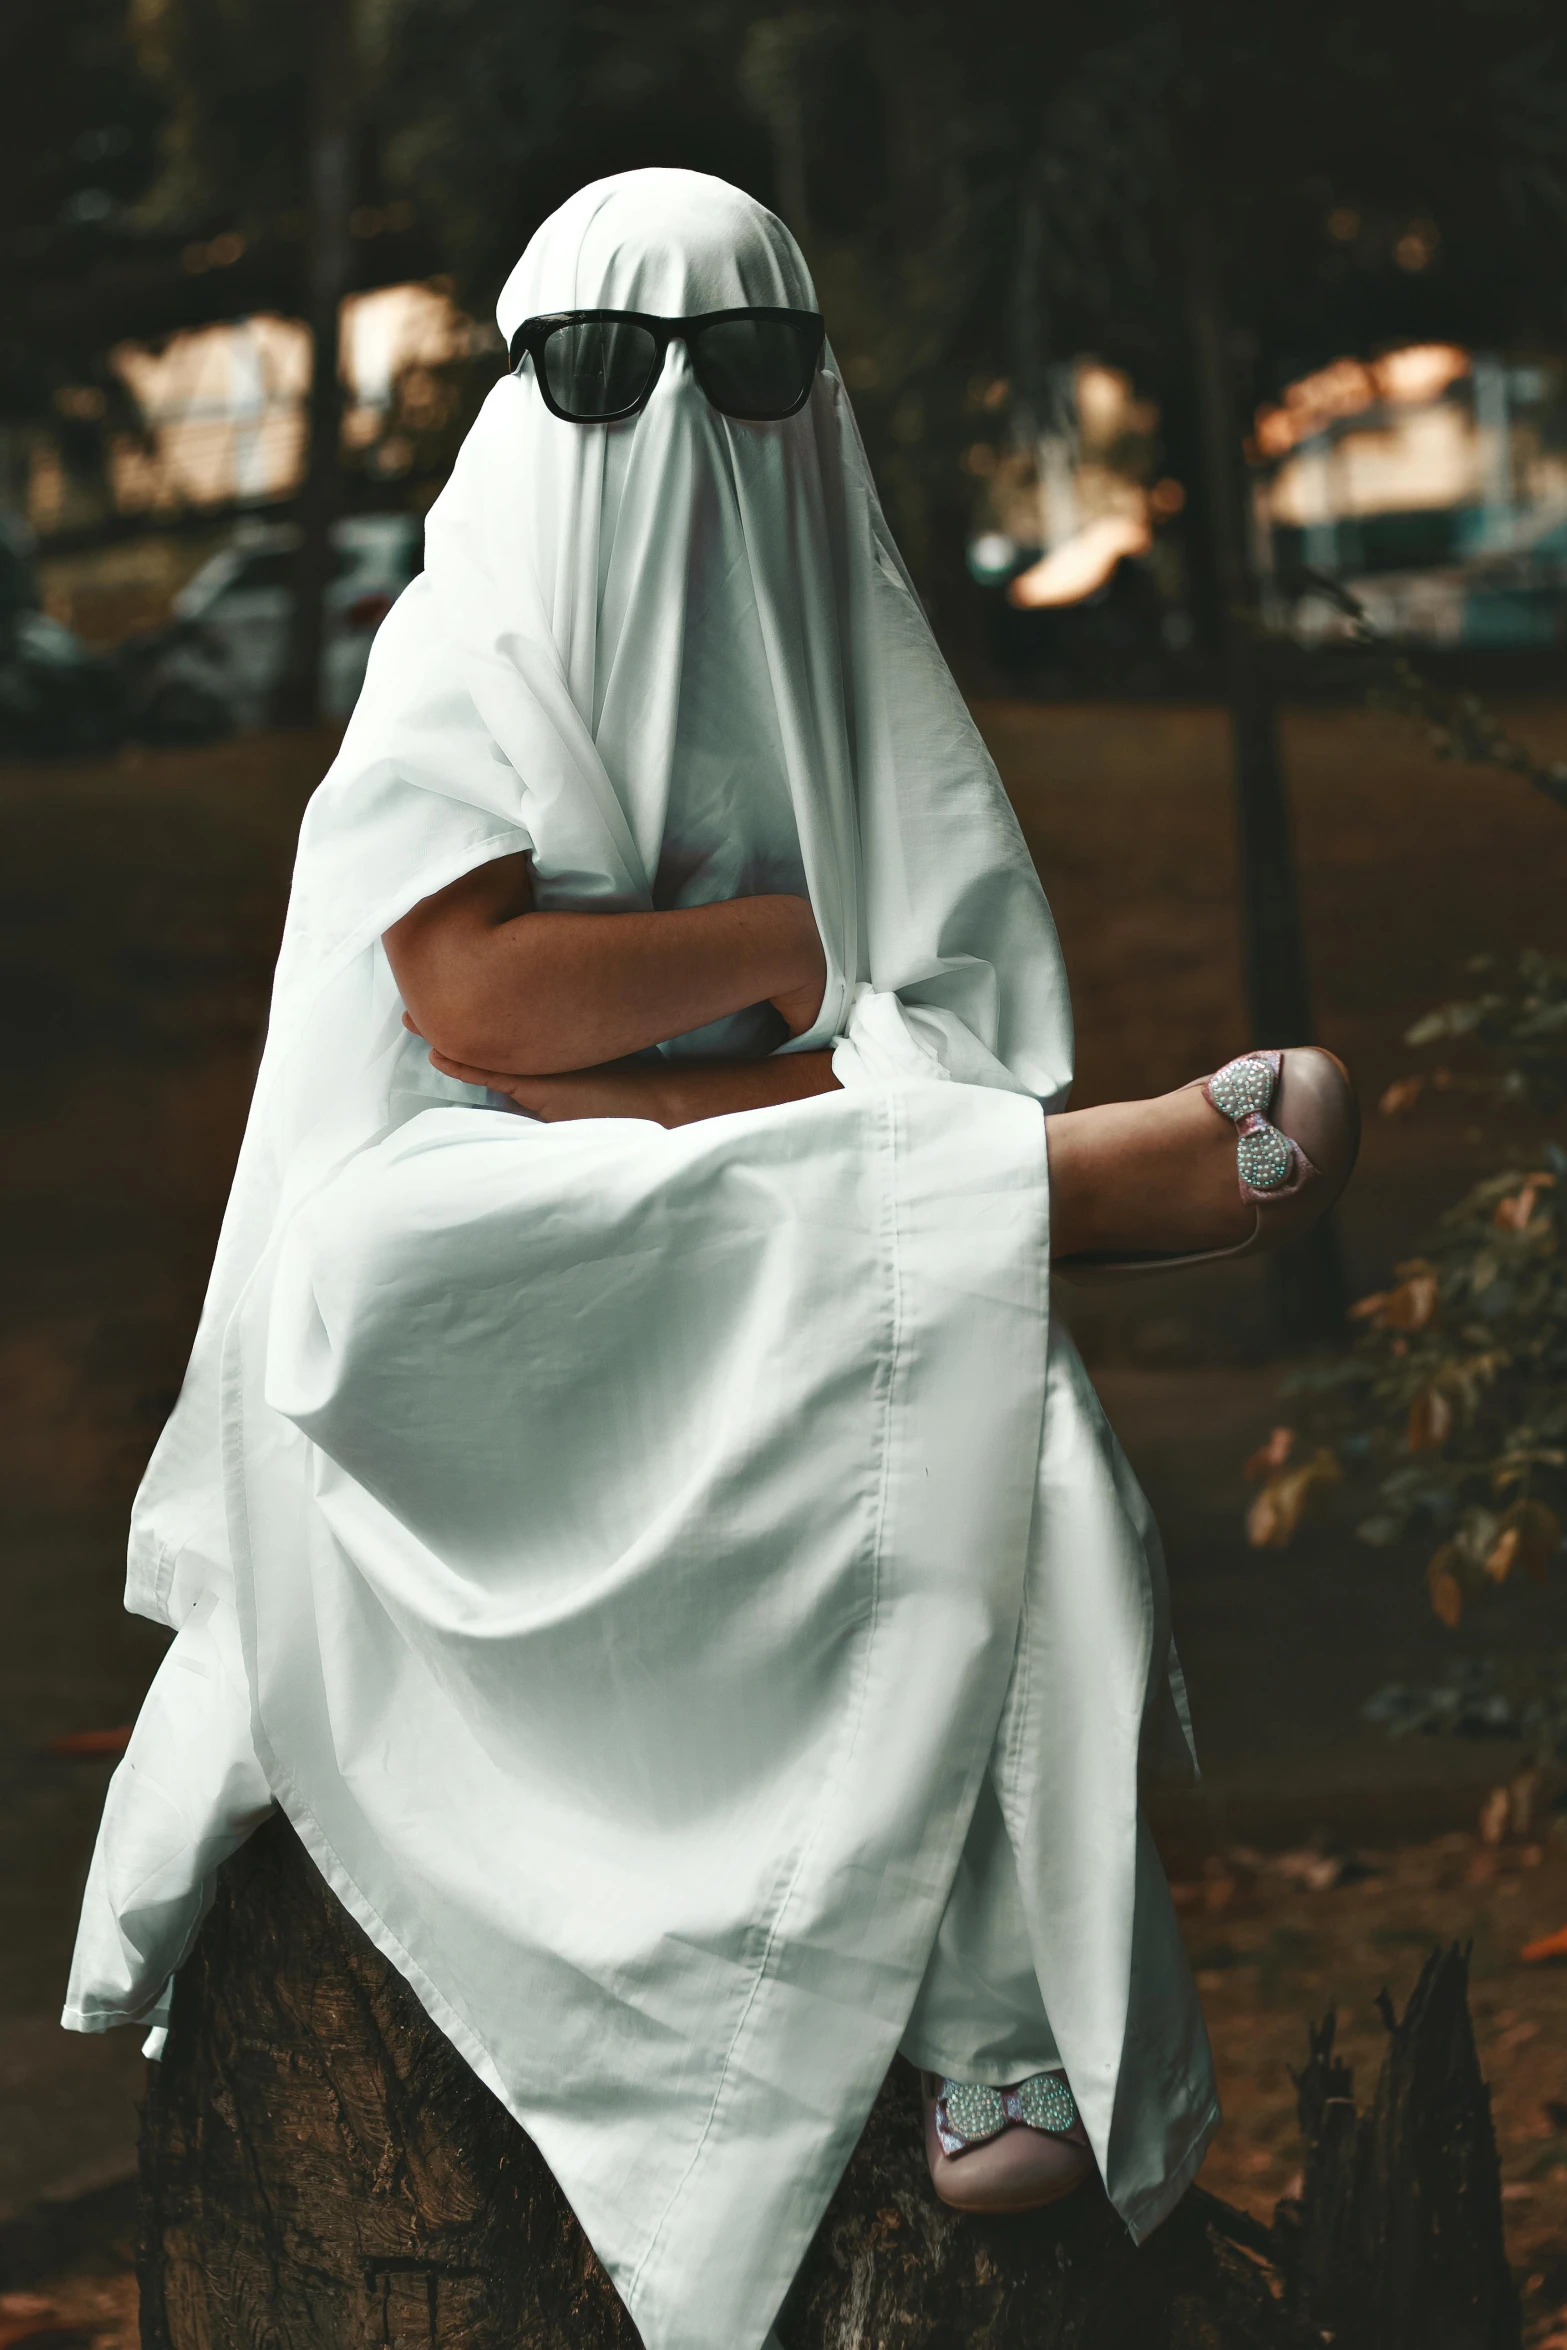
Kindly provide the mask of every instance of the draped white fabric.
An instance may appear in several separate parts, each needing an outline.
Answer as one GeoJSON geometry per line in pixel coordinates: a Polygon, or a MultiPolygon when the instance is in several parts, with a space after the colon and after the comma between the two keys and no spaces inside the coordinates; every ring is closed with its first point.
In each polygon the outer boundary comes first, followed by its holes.
{"type": "MultiPolygon", "coordinates": [[[[1066,1098],[1071,1018],[1052,922],[1014,821],[890,540],[831,354],[804,413],[780,425],[735,424],[707,405],[678,343],[641,418],[606,429],[551,418],[527,371],[494,389],[429,520],[426,569],[380,631],[359,709],[305,820],[263,1065],[191,1368],[134,1513],[128,1603],[178,1632],[111,1792],[86,1898],[66,2021],[80,2030],[159,2016],[223,1857],[276,1799],[337,1893],[543,2149],[653,2350],[757,2350],[893,2055],[992,2081],[1064,2062],[1113,2198],[1141,2234],[1181,2191],[1217,2119],[1205,2037],[1135,1788],[1150,1729],[1175,1720],[1158,1538],[1064,1332],[1050,1329],[1044,1112],[1066,1098]],[[529,851],[540,904],[617,910],[807,889],[829,960],[821,1019],[791,1050],[834,1044],[840,1093],[668,1132],[635,1119],[541,1127],[434,1073],[407,1032],[380,935],[411,904],[490,857],[529,851]]],[[[624,306],[676,316],[744,303],[816,306],[804,263],[780,222],[721,182],[656,170],[586,188],[539,230],[500,300],[502,332],[547,309],[624,306]]],[[[765,1049],[760,1012],[664,1049],[765,1049]]]]}

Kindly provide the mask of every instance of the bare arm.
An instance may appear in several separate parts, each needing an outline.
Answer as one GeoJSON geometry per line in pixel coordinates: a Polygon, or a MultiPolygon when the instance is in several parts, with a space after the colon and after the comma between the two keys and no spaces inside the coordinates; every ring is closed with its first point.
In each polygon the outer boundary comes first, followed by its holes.
{"type": "Polygon", "coordinates": [[[793,1101],[838,1089],[831,1067],[832,1053],[824,1050],[753,1061],[675,1061],[618,1063],[557,1075],[514,1077],[454,1061],[434,1050],[431,1062],[448,1075],[509,1095],[521,1110],[545,1122],[606,1118],[643,1118],[671,1128],[706,1118],[793,1101]]]}
{"type": "Polygon", "coordinates": [[[415,905],[383,938],[413,1028],[454,1066],[531,1077],[588,1071],[761,1002],[773,1002],[793,1036],[803,1034],[817,1016],[825,983],[825,961],[809,903],[782,893],[666,912],[603,914],[535,911],[528,858],[520,855],[495,860],[415,905]]]}

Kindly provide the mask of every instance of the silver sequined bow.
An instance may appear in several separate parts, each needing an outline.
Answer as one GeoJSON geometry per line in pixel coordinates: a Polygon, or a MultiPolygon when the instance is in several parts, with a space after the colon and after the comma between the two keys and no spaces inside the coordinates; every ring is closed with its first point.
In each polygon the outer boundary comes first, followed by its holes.
{"type": "Polygon", "coordinates": [[[1045,2071],[1006,2088],[944,2079],[936,2105],[936,2130],[945,2153],[951,2158],[992,2139],[1013,2122],[1056,2135],[1070,2130],[1077,2118],[1076,2103],[1063,2073],[1045,2071]]]}
{"type": "Polygon", "coordinates": [[[1243,1055],[1229,1062],[1210,1079],[1205,1090],[1214,1106],[1237,1125],[1237,1168],[1243,1189],[1267,1195],[1287,1186],[1296,1172],[1297,1152],[1295,1144],[1262,1115],[1272,1105],[1282,1057],[1276,1052],[1243,1055]]]}

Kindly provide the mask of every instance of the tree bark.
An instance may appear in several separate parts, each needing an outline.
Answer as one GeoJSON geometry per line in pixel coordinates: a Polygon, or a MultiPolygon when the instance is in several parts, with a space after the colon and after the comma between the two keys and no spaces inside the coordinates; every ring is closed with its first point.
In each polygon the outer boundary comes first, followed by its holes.
{"type": "MultiPolygon", "coordinates": [[[[169,2041],[143,2109],[143,2350],[635,2350],[638,2336],[540,2155],[423,2013],[412,1993],[332,1897],[286,1823],[274,1818],[223,1870],[216,1905],[177,1984],[169,2041]]],[[[1494,2155],[1461,1982],[1449,1969],[1430,1990],[1427,1976],[1395,2038],[1374,2113],[1362,2126],[1377,2158],[1343,2172],[1341,2115],[1348,2084],[1332,2066],[1330,2024],[1314,2041],[1301,2104],[1315,2118],[1305,2198],[1273,2233],[1195,2187],[1140,2250],[1096,2189],[1037,2214],[976,2221],[937,2203],[925,2172],[916,2075],[895,2064],[776,2325],[783,2350],[1283,2350],[1320,2336],[1346,2273],[1382,2330],[1340,2335],[1359,2350],[1513,2350],[1494,2155]],[[1406,2223],[1405,2157],[1418,2184],[1416,2225],[1406,2223]],[[1335,2266],[1332,2249],[1351,2242],[1358,2267],[1335,2266]]]]}
{"type": "Polygon", "coordinates": [[[1498,2156],[1467,2001],[1467,1953],[1455,1946],[1428,1959],[1401,2021],[1384,1991],[1379,2004],[1390,2037],[1373,2104],[1364,2117],[1354,2108],[1351,2070],[1334,2056],[1335,2016],[1310,2032],[1308,2064],[1296,2078],[1307,2157],[1300,2205],[1281,2205],[1276,2227],[1294,2306],[1333,2336],[1338,2350],[1516,2350],[1521,2319],[1504,2248],[1498,2156]]]}

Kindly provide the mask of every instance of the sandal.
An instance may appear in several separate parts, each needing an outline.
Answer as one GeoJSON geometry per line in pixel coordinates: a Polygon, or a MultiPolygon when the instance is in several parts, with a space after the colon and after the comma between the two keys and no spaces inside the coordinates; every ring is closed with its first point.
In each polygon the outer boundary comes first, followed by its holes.
{"type": "Polygon", "coordinates": [[[972,2212],[1003,2212],[1036,2209],[1066,2196],[1092,2174],[1095,2163],[1069,2086],[1062,2072],[1044,2072],[1002,2089],[922,2074],[927,2159],[937,2195],[949,2207],[972,2212]]]}
{"type": "Polygon", "coordinates": [[[1310,1046],[1250,1053],[1237,1057],[1207,1079],[1195,1080],[1212,1106],[1237,1128],[1237,1171],[1242,1198],[1254,1208],[1253,1229],[1245,1239],[1230,1246],[1186,1252],[1150,1252],[1119,1256],[1083,1254],[1056,1259],[1052,1270],[1078,1285],[1234,1259],[1272,1249],[1296,1239],[1334,1204],[1350,1179],[1360,1142],[1360,1116],[1354,1089],[1343,1063],[1324,1049],[1310,1046]]]}

